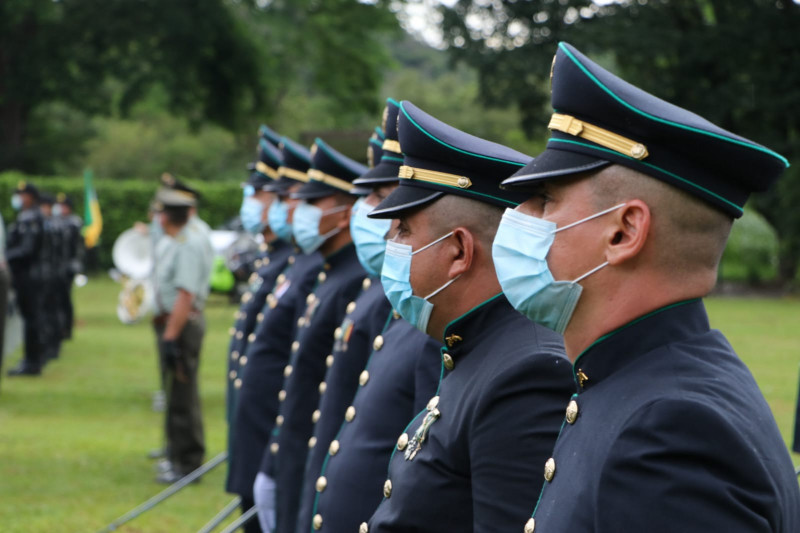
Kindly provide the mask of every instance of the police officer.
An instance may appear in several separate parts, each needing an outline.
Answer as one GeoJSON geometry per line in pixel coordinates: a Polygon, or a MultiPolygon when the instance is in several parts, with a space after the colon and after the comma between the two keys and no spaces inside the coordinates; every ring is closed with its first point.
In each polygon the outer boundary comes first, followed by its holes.
{"type": "Polygon", "coordinates": [[[254,489],[262,523],[274,527],[267,506],[273,502],[270,489],[276,487],[275,510],[278,518],[277,532],[294,532],[299,504],[301,485],[314,423],[319,419],[317,409],[325,375],[327,356],[332,353],[335,340],[342,340],[345,331],[335,329],[341,325],[348,309],[354,312],[353,303],[365,285],[366,274],[360,266],[350,231],[351,209],[356,199],[351,182],[369,169],[336,151],[321,139],[316,139],[312,149],[312,167],[308,173],[310,180],[291,197],[301,200],[293,214],[293,231],[296,242],[306,254],[318,250],[326,260],[323,270],[306,302],[306,308],[297,321],[297,329],[283,387],[285,392],[275,422],[275,430],[265,453],[254,489]]]}
{"type": "Polygon", "coordinates": [[[81,232],[83,222],[73,211],[73,204],[72,199],[63,193],[59,193],[57,197],[57,203],[53,208],[53,214],[60,218],[64,234],[61,257],[59,288],[59,306],[61,333],[61,339],[71,339],[74,322],[74,309],[71,292],[73,281],[76,275],[83,271],[83,263],[84,247],[81,232]]]}
{"type": "MultiPolygon", "coordinates": [[[[229,468],[226,490],[241,496],[243,512],[253,507],[253,484],[276,417],[284,369],[287,365],[299,315],[303,312],[307,295],[312,289],[323,266],[322,256],[317,251],[309,254],[297,254],[287,262],[287,267],[277,277],[273,290],[267,295],[266,304],[257,320],[256,329],[245,353],[239,355],[239,370],[233,384],[240,389],[234,415],[234,430],[230,447],[229,468]]],[[[302,167],[308,168],[311,156],[308,149],[285,137],[281,141],[283,164],[279,169],[279,180],[265,188],[275,192],[284,199],[272,203],[268,212],[269,227],[281,237],[292,233],[293,211],[298,200],[291,200],[286,195],[300,187],[310,179],[302,167]]],[[[258,521],[252,519],[245,528],[249,532],[261,532],[258,521]]]]}
{"type": "Polygon", "coordinates": [[[255,338],[254,331],[262,314],[267,296],[274,287],[276,279],[285,268],[290,260],[294,261],[297,250],[289,240],[279,238],[267,221],[267,214],[270,206],[278,197],[276,192],[264,190],[279,178],[278,169],[283,165],[283,157],[280,149],[262,139],[260,143],[259,158],[246,184],[243,184],[244,194],[240,215],[244,226],[248,231],[262,236],[263,240],[260,246],[260,253],[254,264],[255,271],[251,276],[248,290],[243,294],[240,307],[235,314],[235,323],[230,331],[227,383],[227,410],[229,449],[234,435],[233,418],[238,397],[237,383],[241,383],[241,356],[245,354],[249,341],[255,338]]]}
{"type": "Polygon", "coordinates": [[[39,206],[43,216],[43,224],[41,258],[43,273],[42,289],[48,302],[43,302],[42,318],[38,325],[44,344],[44,358],[45,362],[59,357],[62,338],[62,326],[64,319],[60,298],[61,280],[64,242],[66,235],[66,227],[61,218],[53,215],[53,207],[55,203],[55,197],[47,192],[41,192],[39,198],[39,206]]]}
{"type": "Polygon", "coordinates": [[[8,232],[6,258],[12,275],[12,285],[17,295],[20,311],[24,321],[24,336],[25,344],[23,360],[15,367],[8,371],[9,376],[27,375],[34,376],[40,375],[44,362],[45,344],[41,329],[45,309],[43,285],[45,270],[41,256],[44,220],[38,205],[39,192],[37,188],[29,183],[21,182],[11,199],[12,205],[19,213],[15,222],[10,227],[8,232]]]}
{"type": "Polygon", "coordinates": [[[161,188],[155,198],[162,206],[160,219],[165,234],[157,243],[158,250],[155,265],[155,285],[157,313],[153,321],[158,341],[159,354],[165,368],[166,412],[166,424],[167,457],[171,468],[158,474],[157,482],[172,483],[201,465],[205,450],[203,427],[197,376],[202,341],[205,331],[203,309],[209,290],[210,265],[207,259],[209,243],[204,234],[189,225],[190,208],[196,205],[193,197],[174,189],[161,188]]]}
{"type": "Polygon", "coordinates": [[[513,305],[531,319],[563,333],[568,357],[573,361],[576,391],[565,410],[563,428],[550,458],[538,465],[546,483],[540,495],[530,500],[533,516],[517,526],[526,532],[719,532],[800,532],[800,493],[789,456],[768,406],[752,376],[720,332],[711,330],[701,298],[714,287],[719,263],[733,219],[739,217],[749,193],[766,189],[786,167],[786,160],[769,149],[724,130],[694,114],[652,96],[604,70],[567,43],[560,43],[553,64],[551,137],[543,154],[503,183],[506,187],[530,191],[529,201],[504,215],[494,243],[494,259],[501,284],[513,305]]]}
{"type": "Polygon", "coordinates": [[[526,514],[528,502],[538,491],[537,471],[527,462],[547,458],[558,432],[572,377],[559,337],[545,327],[531,326],[504,298],[492,265],[491,244],[504,207],[516,207],[521,195],[497,190],[500,180],[530,162],[530,158],[511,149],[459,132],[405,101],[400,104],[397,135],[404,155],[399,187],[369,214],[373,218],[399,218],[398,236],[388,242],[381,278],[390,303],[405,319],[441,343],[442,378],[436,394],[399,436],[382,491],[384,498],[367,525],[359,529],[373,531],[508,531],[526,514]]]}
{"type": "Polygon", "coordinates": [[[371,192],[354,207],[351,230],[360,262],[370,276],[370,288],[361,295],[341,326],[341,336],[329,361],[320,408],[320,418],[316,424],[305,474],[301,504],[296,532],[312,532],[313,522],[322,523],[326,531],[357,531],[361,523],[369,519],[380,501],[391,451],[404,427],[435,393],[441,366],[438,343],[412,326],[388,307],[380,280],[387,235],[396,231],[389,220],[367,218],[368,213],[397,187],[399,168],[403,160],[397,140],[398,102],[388,99],[384,114],[385,140],[377,146],[378,139],[372,139],[372,160],[378,161],[377,166],[353,182],[358,188],[365,188],[371,192]],[[378,303],[370,303],[374,291],[380,291],[378,303]],[[357,357],[365,343],[365,357],[357,357]]]}

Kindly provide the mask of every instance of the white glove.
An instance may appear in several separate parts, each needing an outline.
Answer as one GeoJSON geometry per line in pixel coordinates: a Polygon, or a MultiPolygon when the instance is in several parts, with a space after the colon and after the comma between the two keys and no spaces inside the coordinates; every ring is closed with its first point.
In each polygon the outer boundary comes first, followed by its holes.
{"type": "Polygon", "coordinates": [[[274,479],[259,471],[255,480],[253,488],[254,499],[257,510],[259,522],[264,533],[270,533],[275,530],[276,524],[276,485],[274,479]]]}

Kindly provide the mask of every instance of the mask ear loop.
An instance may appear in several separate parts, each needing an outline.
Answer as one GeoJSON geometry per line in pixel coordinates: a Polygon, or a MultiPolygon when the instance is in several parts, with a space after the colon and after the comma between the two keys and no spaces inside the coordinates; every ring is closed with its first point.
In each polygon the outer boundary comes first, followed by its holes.
{"type": "Polygon", "coordinates": [[[617,205],[599,212],[587,217],[554,230],[553,233],[556,233],[570,228],[585,222],[599,217],[614,211],[626,205],[626,203],[622,203],[617,205]]]}
{"type": "Polygon", "coordinates": [[[428,300],[442,291],[453,283],[461,277],[461,273],[459,275],[452,279],[447,282],[439,288],[427,296],[423,298],[423,299],[427,301],[428,300]]]}
{"type": "Polygon", "coordinates": [[[575,279],[572,283],[577,283],[581,281],[592,274],[600,270],[609,264],[609,263],[610,262],[606,261],[605,262],[601,264],[582,275],[575,279]]]}
{"type": "Polygon", "coordinates": [[[412,252],[412,255],[415,255],[427,249],[449,237],[453,235],[455,231],[452,231],[448,233],[428,244],[415,251],[412,252]]]}

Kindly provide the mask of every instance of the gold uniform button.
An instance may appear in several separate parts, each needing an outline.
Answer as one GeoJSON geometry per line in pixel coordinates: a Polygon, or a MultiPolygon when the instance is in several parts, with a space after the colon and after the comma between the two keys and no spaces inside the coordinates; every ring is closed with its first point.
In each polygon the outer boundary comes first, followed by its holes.
{"type": "Polygon", "coordinates": [[[277,443],[272,443],[270,447],[270,452],[274,455],[276,455],[278,453],[279,449],[279,444],[277,443]]]}
{"type": "Polygon", "coordinates": [[[544,477],[546,481],[550,482],[554,477],[556,469],[556,464],[554,458],[551,457],[546,461],[544,471],[544,477]]]}
{"type": "Polygon", "coordinates": [[[320,383],[318,389],[320,394],[323,395],[325,394],[327,387],[326,381],[325,383],[324,381],[320,383]]]}
{"type": "Polygon", "coordinates": [[[255,260],[254,265],[256,269],[260,268],[262,266],[262,262],[260,259],[256,259],[258,260],[255,260]]]}
{"type": "Polygon", "coordinates": [[[385,498],[389,498],[391,496],[392,490],[392,483],[390,479],[387,479],[384,484],[383,489],[383,493],[385,498]]]}
{"type": "Polygon", "coordinates": [[[330,443],[329,448],[329,454],[332,456],[337,454],[340,448],[340,444],[338,440],[334,440],[330,443]]]}
{"type": "Polygon", "coordinates": [[[318,279],[319,283],[322,283],[326,281],[327,276],[325,272],[320,272],[318,276],[318,279]]]}
{"type": "Polygon", "coordinates": [[[295,352],[299,349],[300,345],[300,342],[296,340],[292,343],[291,348],[291,349],[294,353],[295,352]]]}
{"type": "Polygon", "coordinates": [[[261,243],[259,247],[259,250],[262,252],[266,252],[268,248],[268,244],[266,243],[261,243]]]}
{"type": "Polygon", "coordinates": [[[264,314],[262,313],[258,313],[257,317],[257,321],[258,323],[262,322],[264,318],[264,314]]]}
{"type": "Polygon", "coordinates": [[[288,377],[292,374],[293,370],[293,369],[292,365],[286,365],[283,373],[284,377],[288,377]]]}
{"type": "Polygon", "coordinates": [[[256,334],[254,333],[250,333],[252,334],[249,334],[247,339],[249,343],[252,343],[256,338],[256,334]]]}
{"type": "Polygon", "coordinates": [[[359,533],[368,533],[369,529],[368,530],[368,525],[366,522],[362,522],[359,527],[359,533]]]}
{"type": "Polygon", "coordinates": [[[317,438],[315,436],[311,436],[308,442],[308,447],[312,450],[315,446],[317,442],[317,438]]]}
{"type": "Polygon", "coordinates": [[[233,380],[237,377],[237,371],[235,370],[231,370],[229,373],[229,377],[232,381],[233,380]]]}
{"type": "Polygon", "coordinates": [[[239,362],[241,366],[245,366],[247,364],[248,360],[247,356],[242,356],[239,362]]]}
{"type": "Polygon", "coordinates": [[[268,266],[270,263],[270,258],[266,258],[262,259],[262,266],[268,266]]]}
{"type": "Polygon", "coordinates": [[[279,285],[283,283],[286,279],[286,278],[285,274],[281,273],[276,279],[276,283],[279,285]]]}
{"type": "Polygon", "coordinates": [[[407,433],[402,433],[398,439],[397,444],[397,448],[399,451],[403,451],[406,447],[409,441],[409,438],[407,433]]]}
{"type": "Polygon", "coordinates": [[[334,359],[333,355],[331,354],[326,357],[326,366],[329,368],[333,365],[334,359]]]}
{"type": "Polygon", "coordinates": [[[250,292],[246,292],[242,295],[241,300],[242,303],[247,303],[252,297],[252,296],[250,292]]]}
{"type": "Polygon", "coordinates": [[[526,523],[524,529],[524,533],[533,533],[535,529],[535,522],[534,518],[530,518],[526,523]]]}
{"type": "Polygon", "coordinates": [[[313,518],[313,526],[315,530],[317,530],[321,529],[323,521],[322,517],[320,514],[316,514],[313,518]]]}
{"type": "Polygon", "coordinates": [[[321,410],[317,409],[312,413],[312,417],[311,419],[313,423],[317,423],[320,418],[321,414],[321,410]]]}
{"type": "Polygon", "coordinates": [[[566,419],[569,424],[574,424],[577,418],[579,411],[578,403],[574,400],[571,400],[568,405],[566,411],[566,419]]]}
{"type": "Polygon", "coordinates": [[[340,340],[343,336],[343,331],[341,327],[337,327],[334,332],[334,334],[333,336],[335,340],[340,340]]]}
{"type": "Polygon", "coordinates": [[[234,386],[236,389],[240,389],[242,384],[242,380],[238,378],[234,381],[234,386]]]}
{"type": "Polygon", "coordinates": [[[317,479],[316,484],[316,488],[317,492],[323,492],[327,486],[327,480],[325,476],[321,476],[317,479]]]}
{"type": "Polygon", "coordinates": [[[396,320],[401,318],[401,315],[395,310],[393,310],[392,315],[393,313],[393,318],[396,320]]]}
{"type": "Polygon", "coordinates": [[[356,414],[356,410],[355,409],[352,405],[347,408],[345,415],[345,420],[348,422],[352,422],[356,414]]]}
{"type": "Polygon", "coordinates": [[[362,289],[365,290],[369,289],[371,286],[372,281],[371,280],[370,278],[365,278],[362,283],[362,289]]]}
{"type": "Polygon", "coordinates": [[[237,340],[241,340],[244,336],[244,333],[241,331],[237,331],[236,334],[236,338],[237,340]]]}
{"type": "Polygon", "coordinates": [[[368,370],[363,370],[365,371],[362,371],[359,377],[359,382],[360,386],[364,386],[368,383],[370,376],[368,370]]]}
{"type": "MultiPolygon", "coordinates": [[[[273,294],[269,294],[267,298],[267,302],[269,307],[273,309],[277,306],[278,300],[278,298],[273,294]]],[[[262,321],[263,319],[263,313],[262,315],[262,321]]]]}
{"type": "Polygon", "coordinates": [[[295,256],[290,256],[288,260],[288,264],[291,265],[293,265],[294,264],[296,259],[295,256]]]}
{"type": "Polygon", "coordinates": [[[233,336],[236,332],[236,329],[234,327],[230,327],[228,331],[229,336],[233,336]]]}
{"type": "Polygon", "coordinates": [[[355,301],[351,301],[347,306],[346,311],[347,314],[350,314],[354,312],[357,306],[356,302],[355,301]]]}
{"type": "Polygon", "coordinates": [[[240,354],[239,353],[239,352],[235,350],[231,352],[231,359],[235,361],[236,360],[238,359],[240,354]]]}
{"type": "Polygon", "coordinates": [[[282,425],[284,421],[284,416],[282,415],[278,415],[276,418],[276,424],[278,427],[282,426],[282,425]]]}
{"type": "Polygon", "coordinates": [[[316,299],[315,295],[312,293],[308,295],[306,301],[307,305],[310,305],[314,303],[316,299]]]}
{"type": "Polygon", "coordinates": [[[285,399],[287,394],[285,390],[280,390],[278,394],[278,398],[280,402],[283,402],[285,399]]]}
{"type": "Polygon", "coordinates": [[[249,278],[248,281],[251,284],[255,282],[258,278],[259,277],[257,272],[253,272],[249,278]]]}
{"type": "Polygon", "coordinates": [[[299,327],[303,327],[305,324],[305,317],[302,316],[298,318],[297,322],[297,326],[299,327]]]}
{"type": "Polygon", "coordinates": [[[373,349],[377,351],[381,349],[383,347],[384,343],[384,339],[382,335],[379,335],[375,337],[373,344],[373,349]]]}
{"type": "Polygon", "coordinates": [[[444,368],[449,371],[453,370],[453,369],[455,365],[454,361],[452,357],[449,353],[444,353],[442,357],[444,368]]]}
{"type": "Polygon", "coordinates": [[[427,405],[427,411],[431,411],[437,408],[439,404],[440,398],[439,396],[433,396],[429,401],[427,405]]]}

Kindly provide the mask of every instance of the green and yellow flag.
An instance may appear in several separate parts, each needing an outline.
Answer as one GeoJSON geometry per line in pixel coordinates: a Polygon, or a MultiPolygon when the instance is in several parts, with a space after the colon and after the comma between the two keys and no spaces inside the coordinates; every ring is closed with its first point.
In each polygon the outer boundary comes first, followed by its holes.
{"type": "Polygon", "coordinates": [[[102,230],[102,217],[99,204],[93,182],[93,174],[90,168],[84,171],[84,221],[83,234],[86,248],[89,249],[95,247],[99,240],[102,230]]]}

